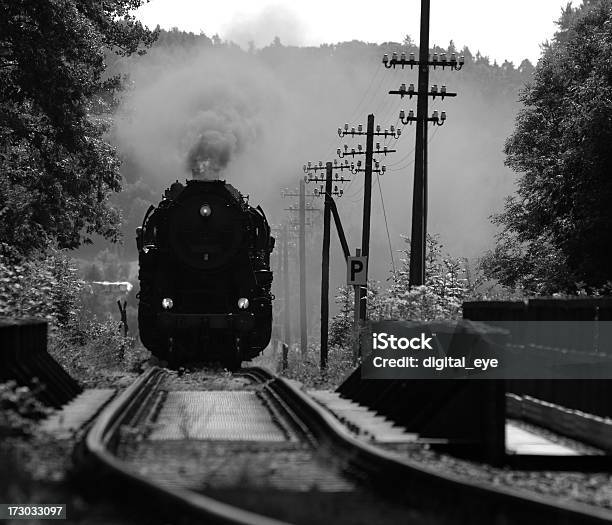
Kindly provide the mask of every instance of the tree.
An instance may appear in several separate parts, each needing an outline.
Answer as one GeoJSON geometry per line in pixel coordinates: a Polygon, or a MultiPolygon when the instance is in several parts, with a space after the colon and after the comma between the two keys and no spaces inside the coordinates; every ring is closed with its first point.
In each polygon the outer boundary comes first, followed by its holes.
{"type": "Polygon", "coordinates": [[[576,9],[568,5],[558,23],[559,29],[552,42],[543,46],[543,53],[531,80],[520,94],[524,107],[517,117],[515,129],[505,146],[506,164],[519,174],[517,194],[507,199],[504,212],[494,217],[494,222],[502,226],[497,250],[487,256],[485,269],[504,284],[513,286],[520,284],[530,291],[575,291],[577,282],[597,289],[612,279],[612,246],[609,241],[612,236],[612,147],[612,62],[612,0],[586,0],[576,9]]]}
{"type": "Polygon", "coordinates": [[[104,139],[109,123],[108,115],[117,102],[115,97],[121,85],[120,77],[105,78],[105,49],[122,56],[141,52],[154,41],[156,34],[145,29],[129,12],[143,4],[144,0],[42,0],[34,2],[23,0],[0,0],[0,169],[0,240],[26,255],[55,243],[62,248],[76,248],[95,232],[111,240],[117,240],[120,215],[109,203],[107,195],[120,190],[119,162],[115,150],[104,139]]]}

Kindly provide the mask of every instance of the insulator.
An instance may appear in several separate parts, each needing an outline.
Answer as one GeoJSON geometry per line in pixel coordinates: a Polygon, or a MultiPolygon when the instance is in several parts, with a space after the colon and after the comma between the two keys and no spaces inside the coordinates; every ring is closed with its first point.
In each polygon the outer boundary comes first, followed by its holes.
{"type": "Polygon", "coordinates": [[[438,112],[439,111],[435,110],[432,115],[432,118],[435,120],[439,119],[438,118],[438,112]]]}
{"type": "Polygon", "coordinates": [[[322,161],[319,161],[318,165],[321,166],[323,165],[322,161]]]}
{"type": "Polygon", "coordinates": [[[343,194],[343,189],[340,189],[339,192],[339,193],[340,198],[343,194]]]}
{"type": "Polygon", "coordinates": [[[406,85],[407,84],[403,83],[400,86],[399,91],[401,92],[405,92],[406,90],[406,85]]]}
{"type": "Polygon", "coordinates": [[[339,176],[336,172],[335,177],[336,181],[339,177],[339,176]]]}
{"type": "Polygon", "coordinates": [[[403,62],[404,60],[405,62],[406,56],[405,52],[402,52],[400,56],[400,57],[403,62]]]}
{"type": "Polygon", "coordinates": [[[398,57],[396,52],[393,52],[392,55],[392,59],[393,61],[397,61],[397,57],[398,57]]]}
{"type": "Polygon", "coordinates": [[[337,167],[338,163],[337,158],[336,160],[335,158],[333,162],[335,167],[336,165],[337,167]]]}
{"type": "Polygon", "coordinates": [[[411,110],[409,112],[409,118],[412,118],[410,119],[414,118],[414,112],[415,111],[411,110]]]}
{"type": "Polygon", "coordinates": [[[375,168],[378,169],[379,167],[379,162],[377,161],[375,161],[375,168]]]}
{"type": "Polygon", "coordinates": [[[360,167],[362,163],[361,160],[359,160],[357,161],[357,165],[358,169],[360,167]]]}
{"type": "Polygon", "coordinates": [[[358,124],[358,131],[361,132],[362,132],[363,128],[364,127],[360,124],[359,126],[358,124]]]}
{"type": "Polygon", "coordinates": [[[447,90],[447,89],[446,85],[442,85],[441,88],[441,93],[446,94],[447,90]]]}
{"type": "Polygon", "coordinates": [[[395,132],[395,129],[394,125],[391,125],[390,128],[390,132],[393,133],[395,132]]]}
{"type": "Polygon", "coordinates": [[[314,188],[313,193],[316,196],[318,196],[319,193],[318,188],[314,188]]]}
{"type": "Polygon", "coordinates": [[[362,150],[362,146],[360,143],[357,147],[359,152],[363,151],[362,150]]]}
{"type": "Polygon", "coordinates": [[[382,62],[385,64],[387,64],[389,60],[388,55],[389,54],[384,54],[383,57],[382,62]]]}
{"type": "Polygon", "coordinates": [[[311,163],[309,160],[307,164],[309,168],[310,166],[311,168],[311,163]]]}
{"type": "Polygon", "coordinates": [[[398,128],[396,133],[397,133],[398,138],[401,134],[401,129],[398,128]]]}
{"type": "Polygon", "coordinates": [[[380,143],[376,143],[376,149],[379,150],[380,148],[380,143]]]}
{"type": "Polygon", "coordinates": [[[351,134],[354,134],[355,133],[355,129],[353,126],[351,129],[351,134]]]}
{"type": "Polygon", "coordinates": [[[344,127],[345,131],[348,131],[349,127],[348,123],[345,123],[344,127]]]}
{"type": "Polygon", "coordinates": [[[376,128],[376,132],[380,132],[381,128],[380,125],[377,125],[376,128]]]}
{"type": "Polygon", "coordinates": [[[456,62],[456,53],[451,53],[451,59],[450,57],[451,62],[456,62]]]}
{"type": "Polygon", "coordinates": [[[338,187],[336,184],[334,187],[334,192],[337,193],[338,191],[338,187]]]}
{"type": "Polygon", "coordinates": [[[415,88],[414,84],[410,84],[408,89],[409,93],[414,93],[415,89],[415,88]]]}
{"type": "Polygon", "coordinates": [[[465,58],[464,56],[460,56],[459,59],[459,64],[462,65],[465,63],[465,58]]]}
{"type": "Polygon", "coordinates": [[[306,171],[307,170],[307,166],[305,165],[303,165],[303,171],[306,171]]]}
{"type": "Polygon", "coordinates": [[[446,113],[447,112],[443,111],[441,113],[440,119],[443,121],[447,120],[446,119],[446,113]]]}
{"type": "Polygon", "coordinates": [[[341,154],[341,150],[339,147],[337,150],[337,155],[340,156],[341,154]]]}
{"type": "Polygon", "coordinates": [[[385,146],[383,149],[383,153],[384,153],[386,154],[388,150],[389,149],[385,146]]]}
{"type": "Polygon", "coordinates": [[[400,110],[399,117],[399,118],[403,120],[405,116],[405,112],[404,110],[400,110]]]}
{"type": "Polygon", "coordinates": [[[440,56],[442,62],[446,62],[446,53],[442,53],[440,56]]]}
{"type": "Polygon", "coordinates": [[[414,53],[410,53],[409,56],[410,61],[414,62],[415,60],[415,55],[414,53]]]}
{"type": "Polygon", "coordinates": [[[437,93],[438,92],[438,88],[437,84],[434,84],[431,89],[431,90],[433,93],[437,93]]]}
{"type": "Polygon", "coordinates": [[[386,171],[386,167],[384,164],[381,169],[382,173],[385,173],[386,171]]]}
{"type": "Polygon", "coordinates": [[[438,60],[438,55],[439,54],[435,53],[433,55],[433,62],[437,62],[438,60]]]}

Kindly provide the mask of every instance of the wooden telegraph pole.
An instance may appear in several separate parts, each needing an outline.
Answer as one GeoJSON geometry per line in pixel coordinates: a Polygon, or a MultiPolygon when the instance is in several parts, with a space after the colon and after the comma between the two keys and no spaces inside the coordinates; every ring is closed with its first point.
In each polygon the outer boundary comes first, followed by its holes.
{"type": "Polygon", "coordinates": [[[284,224],[283,229],[283,277],[284,299],[284,344],[291,345],[291,328],[290,305],[289,262],[288,251],[288,229],[287,224],[284,224]]]}
{"type": "Polygon", "coordinates": [[[430,0],[421,0],[421,18],[420,35],[416,129],[416,140],[414,172],[411,241],[411,251],[409,275],[410,286],[419,286],[425,283],[426,216],[427,212],[426,206],[427,196],[427,138],[428,116],[429,60],[429,36],[430,0]]]}
{"type": "Polygon", "coordinates": [[[447,67],[454,71],[461,70],[466,59],[462,56],[457,60],[456,53],[451,52],[449,58],[446,53],[434,53],[430,60],[429,48],[430,0],[421,0],[421,19],[419,57],[417,61],[412,52],[406,60],[406,53],[402,52],[400,59],[395,51],[390,61],[387,53],[382,57],[385,68],[408,67],[412,70],[416,65],[418,69],[418,91],[414,90],[413,83],[406,90],[406,84],[401,84],[400,89],[389,91],[389,93],[411,98],[417,95],[417,112],[416,117],[411,109],[407,116],[401,109],[399,117],[403,125],[416,123],[416,131],[411,242],[409,281],[412,287],[425,284],[425,272],[428,202],[428,142],[427,138],[429,122],[441,127],[446,121],[446,112],[434,111],[431,117],[428,116],[428,97],[437,98],[454,97],[458,94],[448,92],[444,84],[440,89],[434,84],[429,91],[429,67],[446,69],[447,67]]]}
{"type": "MultiPolygon", "coordinates": [[[[370,114],[367,121],[366,142],[365,161],[364,184],[363,218],[362,227],[362,239],[361,256],[369,257],[370,232],[371,212],[371,196],[372,180],[374,140],[374,115],[370,114]]],[[[365,287],[358,287],[359,295],[359,318],[361,323],[365,323],[367,312],[367,283],[365,287]]]]}
{"type": "Polygon", "coordinates": [[[306,221],[306,200],[305,181],[301,178],[299,189],[299,248],[300,298],[300,341],[302,358],[305,358],[307,354],[307,320],[306,275],[306,245],[305,241],[306,221]]]}
{"type": "Polygon", "coordinates": [[[329,292],[330,234],[332,179],[332,163],[327,161],[326,166],[325,188],[324,203],[322,261],[321,292],[321,329],[320,340],[321,344],[320,355],[320,366],[323,371],[327,367],[328,353],[328,340],[329,292]]]}

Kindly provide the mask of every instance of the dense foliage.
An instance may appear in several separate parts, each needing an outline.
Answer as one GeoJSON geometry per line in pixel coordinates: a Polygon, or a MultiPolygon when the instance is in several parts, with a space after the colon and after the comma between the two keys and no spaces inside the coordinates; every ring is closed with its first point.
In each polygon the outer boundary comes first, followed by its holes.
{"type": "MultiPolygon", "coordinates": [[[[369,320],[388,319],[426,321],[441,319],[456,319],[462,316],[461,303],[476,292],[481,280],[472,280],[466,260],[453,257],[443,251],[443,246],[436,236],[429,236],[427,246],[426,282],[423,286],[409,287],[410,240],[404,237],[407,247],[403,252],[400,268],[394,273],[389,290],[382,292],[378,283],[370,282],[368,290],[368,316],[369,320]]],[[[352,338],[353,318],[353,294],[352,287],[344,287],[339,289],[335,299],[340,311],[333,317],[330,327],[330,345],[346,348],[350,347],[352,338]]]]}
{"type": "Polygon", "coordinates": [[[567,7],[558,23],[559,30],[552,42],[546,45],[532,80],[522,92],[521,99],[525,107],[517,117],[515,131],[506,143],[507,165],[519,173],[517,194],[508,199],[503,213],[494,220],[503,227],[497,248],[484,259],[484,267],[488,274],[511,286],[520,286],[530,293],[572,292],[581,287],[600,288],[612,279],[612,246],[609,241],[612,233],[612,94],[612,0],[585,0],[578,8],[567,7]]]}
{"type": "Polygon", "coordinates": [[[97,314],[90,304],[96,300],[90,285],[81,280],[72,261],[62,252],[51,250],[46,255],[32,258],[17,264],[0,255],[0,316],[17,317],[36,317],[46,319],[50,327],[50,352],[70,371],[83,380],[93,374],[99,373],[102,368],[130,370],[146,357],[141,348],[135,349],[135,340],[130,337],[123,337],[120,323],[111,317],[112,310],[97,314]]]}
{"type": "Polygon", "coordinates": [[[155,34],[145,29],[128,13],[142,4],[143,0],[113,0],[102,2],[91,0],[43,0],[34,2],[22,0],[1,0],[0,5],[0,169],[0,239],[24,254],[46,247],[52,240],[62,247],[73,248],[88,240],[90,234],[96,233],[112,240],[118,236],[120,213],[108,203],[108,193],[120,190],[119,162],[115,150],[104,138],[108,126],[106,116],[116,103],[115,95],[121,84],[119,76],[105,77],[105,50],[124,56],[140,51],[154,40],[155,34]]]}

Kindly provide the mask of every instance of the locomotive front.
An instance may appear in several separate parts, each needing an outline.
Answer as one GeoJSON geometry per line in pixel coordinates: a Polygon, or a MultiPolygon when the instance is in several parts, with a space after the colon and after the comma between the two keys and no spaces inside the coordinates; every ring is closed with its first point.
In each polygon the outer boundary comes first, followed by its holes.
{"type": "Polygon", "coordinates": [[[164,198],[157,208],[150,208],[137,232],[140,288],[139,299],[139,329],[142,342],[154,355],[175,365],[189,361],[219,361],[231,368],[239,368],[241,361],[256,357],[270,341],[272,318],[271,294],[272,274],[268,261],[275,242],[261,207],[252,208],[236,189],[222,181],[188,180],[186,186],[176,181],[165,193],[164,198]]]}

